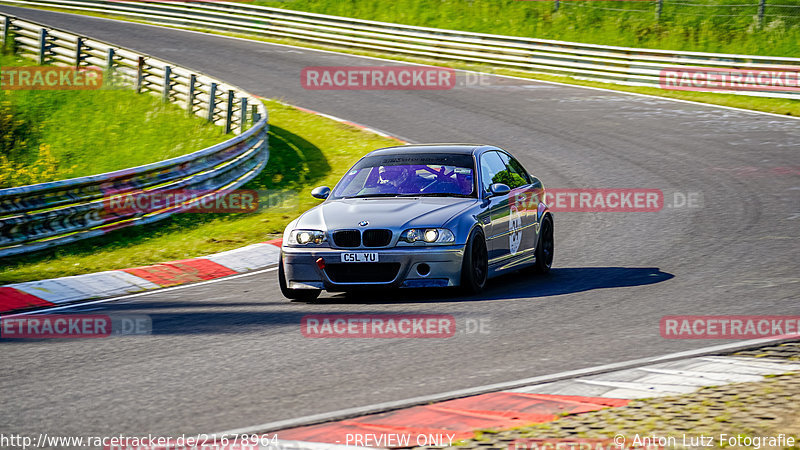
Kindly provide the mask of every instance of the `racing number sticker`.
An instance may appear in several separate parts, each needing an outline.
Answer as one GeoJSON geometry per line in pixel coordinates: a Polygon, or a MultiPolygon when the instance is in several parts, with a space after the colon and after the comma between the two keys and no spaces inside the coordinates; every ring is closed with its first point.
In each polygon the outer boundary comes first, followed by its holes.
{"type": "Polygon", "coordinates": [[[522,237],[522,224],[521,215],[518,209],[514,204],[510,208],[509,233],[509,246],[510,254],[514,255],[518,252],[522,237]]]}

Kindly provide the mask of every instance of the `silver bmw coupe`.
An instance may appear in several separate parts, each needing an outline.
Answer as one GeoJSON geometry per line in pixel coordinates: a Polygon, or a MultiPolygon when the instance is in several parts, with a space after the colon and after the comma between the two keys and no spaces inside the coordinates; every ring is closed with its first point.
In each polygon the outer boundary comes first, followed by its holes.
{"type": "Polygon", "coordinates": [[[339,292],[369,287],[401,288],[457,286],[470,293],[481,292],[490,277],[518,269],[547,273],[552,265],[554,248],[552,215],[544,201],[544,186],[509,153],[497,147],[485,145],[430,144],[398,146],[376,150],[363,157],[350,169],[332,190],[326,186],[315,188],[310,195],[325,200],[290,223],[284,231],[278,274],[281,291],[288,299],[313,300],[323,291],[339,292]]]}

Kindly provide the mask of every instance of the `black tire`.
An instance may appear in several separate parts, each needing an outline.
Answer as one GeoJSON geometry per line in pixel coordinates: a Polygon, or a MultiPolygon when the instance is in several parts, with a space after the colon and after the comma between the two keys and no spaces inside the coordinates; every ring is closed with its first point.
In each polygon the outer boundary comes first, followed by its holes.
{"type": "Polygon", "coordinates": [[[308,289],[289,289],[286,280],[282,254],[279,263],[278,276],[280,289],[283,296],[291,300],[306,301],[314,301],[320,294],[322,290],[308,289]]]}
{"type": "Polygon", "coordinates": [[[533,268],[536,273],[543,274],[549,273],[552,265],[554,253],[553,221],[550,215],[546,215],[543,220],[535,253],[536,257],[536,262],[533,268]]]}
{"type": "Polygon", "coordinates": [[[461,288],[465,293],[472,294],[476,294],[480,292],[485,288],[488,277],[488,254],[485,236],[482,230],[477,226],[470,234],[466,245],[462,264],[461,275],[461,288]]]}

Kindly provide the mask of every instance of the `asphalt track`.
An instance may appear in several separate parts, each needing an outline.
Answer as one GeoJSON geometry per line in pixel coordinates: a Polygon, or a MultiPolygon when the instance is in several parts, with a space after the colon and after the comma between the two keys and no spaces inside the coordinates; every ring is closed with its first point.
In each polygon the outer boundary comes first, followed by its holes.
{"type": "Polygon", "coordinates": [[[2,11],[123,45],[215,75],[252,92],[382,129],[417,142],[485,142],[509,149],[550,187],[616,187],[664,189],[669,207],[650,213],[561,213],[556,215],[556,265],[550,277],[509,276],[493,282],[483,296],[466,297],[424,292],[350,299],[331,295],[321,304],[289,303],[280,296],[274,271],[83,308],[90,311],[147,314],[153,318],[153,336],[87,340],[0,342],[0,433],[167,435],[217,431],[295,417],[708,346],[720,341],[664,340],[659,333],[659,319],[666,314],[800,314],[798,240],[800,220],[800,122],[793,119],[533,81],[457,87],[446,91],[306,91],[300,85],[300,70],[307,66],[378,65],[384,62],[350,56],[56,13],[0,6],[2,11]],[[450,339],[308,339],[301,336],[299,322],[304,313],[439,313],[455,315],[460,332],[450,339]],[[702,193],[702,208],[672,208],[672,191],[702,193]],[[464,334],[466,320],[485,320],[489,334],[464,334]]]}

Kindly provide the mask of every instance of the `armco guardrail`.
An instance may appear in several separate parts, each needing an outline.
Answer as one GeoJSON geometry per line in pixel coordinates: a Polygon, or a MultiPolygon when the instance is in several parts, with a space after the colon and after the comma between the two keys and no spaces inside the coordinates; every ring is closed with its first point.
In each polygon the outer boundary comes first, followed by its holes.
{"type": "MultiPolygon", "coordinates": [[[[288,38],[319,44],[445,60],[486,64],[530,71],[572,76],[582,79],[627,85],[661,87],[662,70],[705,67],[720,69],[769,69],[800,72],[800,58],[755,56],[639,49],[495,35],[411,26],[325,15],[229,2],[161,2],[90,0],[0,0],[4,4],[54,7],[68,10],[102,12],[164,25],[258,35],[273,38],[288,38]]],[[[800,89],[773,89],[735,90],[739,94],[791,98],[800,98],[800,89]]]]}
{"type": "Polygon", "coordinates": [[[238,135],[220,144],[172,159],[104,174],[4,189],[0,189],[0,257],[15,255],[100,235],[124,227],[155,222],[214,197],[222,191],[238,187],[257,175],[266,164],[269,156],[267,136],[267,112],[263,104],[250,94],[224,82],[180,66],[107,43],[10,16],[0,15],[3,25],[3,49],[32,55],[42,64],[50,63],[78,67],[100,67],[106,71],[105,79],[118,86],[126,84],[140,91],[161,95],[163,101],[181,105],[191,114],[198,114],[238,135]],[[147,193],[153,195],[173,189],[192,189],[203,193],[197,198],[156,211],[118,211],[103,205],[110,195],[147,193]]]}

